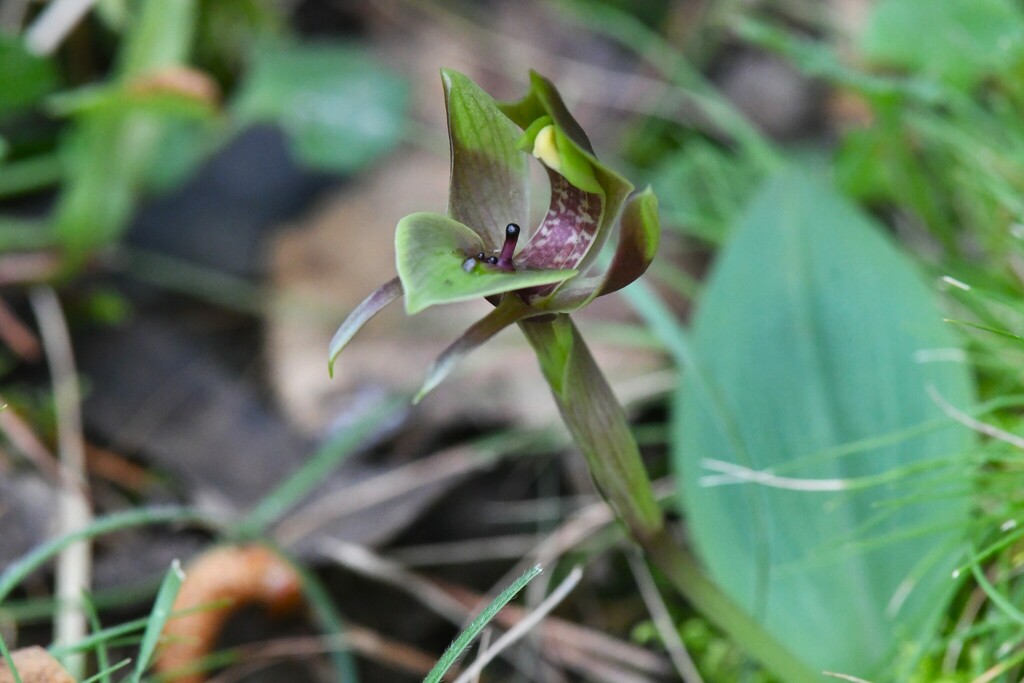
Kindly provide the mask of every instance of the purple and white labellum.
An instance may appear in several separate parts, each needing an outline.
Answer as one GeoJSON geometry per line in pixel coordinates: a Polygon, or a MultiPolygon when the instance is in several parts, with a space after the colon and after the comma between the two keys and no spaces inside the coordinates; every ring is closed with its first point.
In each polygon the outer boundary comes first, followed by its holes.
{"type": "Polygon", "coordinates": [[[545,218],[519,256],[520,265],[540,269],[554,269],[575,268],[584,258],[596,236],[600,221],[604,201],[601,195],[584,191],[572,185],[559,172],[548,169],[551,187],[551,202],[545,218]]]}

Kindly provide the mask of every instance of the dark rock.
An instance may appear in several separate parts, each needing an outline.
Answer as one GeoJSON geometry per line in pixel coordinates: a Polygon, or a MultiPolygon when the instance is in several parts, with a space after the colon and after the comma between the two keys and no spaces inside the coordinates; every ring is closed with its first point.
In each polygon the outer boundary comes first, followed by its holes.
{"type": "Polygon", "coordinates": [[[282,133],[273,127],[255,127],[244,131],[208,162],[180,189],[150,200],[141,207],[127,236],[127,244],[241,277],[254,277],[262,274],[264,267],[263,245],[266,237],[285,222],[305,209],[320,192],[339,179],[301,169],[292,158],[282,133]]]}
{"type": "Polygon", "coordinates": [[[38,475],[27,473],[10,476],[5,474],[0,477],[0,568],[4,567],[48,538],[50,530],[56,518],[57,500],[57,491],[38,475]]]}

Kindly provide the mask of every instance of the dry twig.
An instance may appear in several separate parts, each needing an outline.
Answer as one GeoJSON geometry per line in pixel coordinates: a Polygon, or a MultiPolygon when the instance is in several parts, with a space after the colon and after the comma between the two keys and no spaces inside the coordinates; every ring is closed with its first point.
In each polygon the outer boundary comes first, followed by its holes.
{"type": "MultiPolygon", "coordinates": [[[[38,323],[51,377],[57,422],[57,441],[63,484],[58,504],[58,527],[61,534],[73,533],[88,526],[92,518],[86,475],[84,443],[80,409],[81,401],[70,336],[59,300],[52,288],[41,286],[30,291],[30,301],[38,323]]],[[[78,605],[80,594],[90,588],[92,568],[91,544],[87,539],[67,546],[57,558],[55,573],[55,591],[59,607],[54,620],[54,642],[59,645],[70,645],[83,639],[87,632],[86,616],[78,605]]],[[[65,662],[73,675],[80,678],[84,668],[84,658],[80,655],[72,655],[65,662]]]]}

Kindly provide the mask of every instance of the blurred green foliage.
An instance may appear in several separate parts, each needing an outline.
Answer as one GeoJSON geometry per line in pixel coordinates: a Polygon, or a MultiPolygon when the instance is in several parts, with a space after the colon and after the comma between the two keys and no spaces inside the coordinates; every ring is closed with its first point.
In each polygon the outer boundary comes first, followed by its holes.
{"type": "Polygon", "coordinates": [[[59,59],[29,55],[19,37],[0,36],[0,133],[8,138],[9,154],[0,167],[0,198],[58,185],[59,196],[52,216],[43,223],[29,225],[0,215],[0,243],[10,248],[56,247],[63,253],[65,273],[72,274],[98,250],[116,243],[129,223],[139,201],[146,193],[170,189],[187,179],[203,160],[250,124],[278,125],[289,139],[297,161],[319,171],[350,174],[386,153],[403,137],[408,87],[400,77],[376,63],[365,49],[343,42],[309,45],[289,39],[276,4],[259,0],[226,0],[222,2],[104,0],[97,15],[116,38],[112,72],[62,90],[59,59]],[[5,113],[46,117],[60,125],[60,134],[47,146],[33,140],[31,127],[3,124],[5,113]]]}
{"type": "Polygon", "coordinates": [[[1024,56],[1024,15],[1018,5],[1008,0],[884,0],[874,8],[861,42],[861,51],[869,63],[906,70],[928,78],[934,78],[953,86],[967,89],[976,85],[983,79],[994,75],[1019,76],[1024,56]]]}
{"type": "Polygon", "coordinates": [[[408,88],[403,80],[368,57],[364,51],[354,47],[320,44],[283,44],[265,47],[258,52],[232,108],[241,125],[263,122],[277,123],[289,135],[296,157],[311,167],[342,173],[357,170],[390,149],[403,134],[408,88]]]}
{"type": "Polygon", "coordinates": [[[47,59],[30,54],[21,40],[13,36],[0,34],[0,102],[0,120],[11,113],[28,107],[56,88],[58,81],[57,71],[53,64],[47,59]]]}

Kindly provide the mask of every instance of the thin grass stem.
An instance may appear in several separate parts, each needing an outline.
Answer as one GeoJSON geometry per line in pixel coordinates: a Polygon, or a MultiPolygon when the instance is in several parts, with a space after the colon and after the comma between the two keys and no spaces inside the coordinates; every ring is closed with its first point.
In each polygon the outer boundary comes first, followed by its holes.
{"type": "Polygon", "coordinates": [[[435,666],[424,679],[424,683],[440,683],[447,672],[486,626],[498,613],[505,606],[531,581],[541,573],[541,567],[537,565],[529,569],[507,588],[481,612],[481,613],[456,639],[445,651],[435,666]]]}

